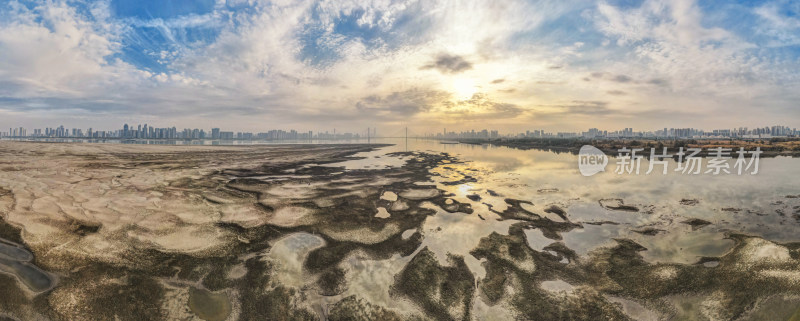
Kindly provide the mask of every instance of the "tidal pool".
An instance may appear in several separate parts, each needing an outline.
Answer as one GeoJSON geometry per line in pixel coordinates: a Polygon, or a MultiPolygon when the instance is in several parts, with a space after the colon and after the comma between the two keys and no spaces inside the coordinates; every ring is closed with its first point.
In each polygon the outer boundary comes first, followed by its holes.
{"type": "Polygon", "coordinates": [[[226,293],[216,293],[203,289],[193,287],[189,289],[189,306],[192,312],[196,314],[201,319],[209,321],[222,321],[226,319],[231,312],[231,305],[229,297],[226,293]]]}
{"type": "Polygon", "coordinates": [[[288,235],[274,243],[266,256],[270,259],[277,263],[275,274],[278,279],[283,284],[296,287],[301,287],[310,281],[303,269],[303,262],[309,252],[324,245],[325,241],[321,238],[312,234],[302,232],[288,235]]]}
{"type": "Polygon", "coordinates": [[[7,259],[9,258],[0,257],[0,272],[4,272],[16,276],[27,288],[36,293],[48,290],[52,288],[54,284],[54,280],[49,274],[28,262],[13,260],[7,259]]]}
{"type": "Polygon", "coordinates": [[[0,258],[4,256],[10,260],[23,261],[30,261],[33,259],[33,255],[29,252],[20,246],[9,241],[4,240],[0,238],[0,258]]]}

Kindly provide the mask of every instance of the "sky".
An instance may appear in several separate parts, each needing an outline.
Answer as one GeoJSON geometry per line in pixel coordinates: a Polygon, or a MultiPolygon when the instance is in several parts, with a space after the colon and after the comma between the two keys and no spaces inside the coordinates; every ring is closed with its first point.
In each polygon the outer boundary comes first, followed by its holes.
{"type": "Polygon", "coordinates": [[[0,128],[19,127],[35,128],[59,126],[102,129],[119,129],[123,123],[254,131],[273,129],[323,130],[337,128],[341,131],[372,127],[387,135],[406,127],[416,134],[467,129],[498,129],[503,133],[528,130],[575,131],[589,128],[654,130],[666,127],[708,129],[781,125],[800,127],[800,1],[713,1],[667,0],[562,1],[470,0],[274,1],[204,0],[20,1],[0,1],[0,128]]]}

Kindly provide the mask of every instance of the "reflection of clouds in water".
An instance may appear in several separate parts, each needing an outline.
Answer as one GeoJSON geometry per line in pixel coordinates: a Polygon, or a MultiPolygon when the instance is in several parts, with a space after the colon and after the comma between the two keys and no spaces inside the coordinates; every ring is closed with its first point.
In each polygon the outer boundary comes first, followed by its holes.
{"type": "Polygon", "coordinates": [[[321,166],[339,167],[343,167],[347,170],[366,169],[382,169],[392,167],[400,167],[404,165],[408,158],[404,157],[386,155],[386,152],[381,149],[358,153],[352,156],[354,158],[362,158],[360,159],[355,159],[329,164],[325,164],[321,166]]]}
{"type": "Polygon", "coordinates": [[[643,224],[653,216],[623,211],[614,211],[605,209],[597,202],[577,202],[569,206],[567,210],[571,219],[575,221],[584,222],[597,222],[610,221],[618,223],[643,224]]]}
{"type": "MultiPolygon", "coordinates": [[[[648,224],[667,230],[686,227],[680,222],[690,218],[701,218],[714,223],[704,229],[712,233],[727,228],[740,231],[755,232],[768,238],[777,238],[784,241],[797,238],[785,218],[775,214],[775,210],[783,208],[786,213],[792,214],[792,206],[800,205],[800,201],[777,208],[773,203],[787,195],[797,194],[800,187],[793,178],[800,177],[800,167],[796,158],[762,158],[759,175],[686,175],[672,171],[678,164],[670,159],[668,175],[653,173],[649,175],[617,175],[612,173],[617,161],[612,157],[609,163],[609,171],[590,177],[582,177],[577,170],[577,156],[570,153],[556,153],[534,150],[519,150],[503,147],[464,145],[442,145],[437,142],[416,141],[417,146],[430,150],[450,152],[469,162],[464,164],[446,164],[454,170],[433,170],[451,176],[446,179],[434,178],[437,182],[451,181],[462,177],[459,172],[475,177],[478,181],[457,187],[439,184],[438,187],[454,194],[457,201],[470,203],[477,213],[486,217],[495,217],[483,203],[490,204],[494,210],[503,211],[507,207],[504,201],[505,197],[532,201],[535,205],[527,208],[543,215],[543,205],[553,203],[565,204],[565,208],[573,221],[610,221],[627,224],[619,226],[610,225],[594,226],[588,225],[564,234],[565,242],[583,251],[608,242],[611,237],[637,237],[629,231],[648,224]],[[596,202],[604,198],[622,198],[626,204],[639,207],[643,212],[633,213],[604,210],[596,202]],[[476,202],[468,199],[469,190],[491,190],[500,195],[495,197],[485,192],[476,192],[482,199],[476,202]],[[699,204],[692,206],[680,205],[680,199],[699,199],[699,204]],[[737,212],[720,212],[723,207],[743,208],[737,212]],[[553,193],[537,193],[544,187],[560,190],[553,193]],[[756,212],[769,214],[765,216],[754,215],[756,212]],[[473,168],[480,171],[467,171],[473,168]]],[[[643,159],[641,165],[644,174],[649,165],[648,159],[643,159]]],[[[674,237],[676,242],[682,239],[685,233],[677,232],[674,237]]],[[[656,242],[649,247],[658,247],[662,243],[656,242]]],[[[694,237],[686,235],[688,241],[694,237]]],[[[653,236],[640,236],[645,239],[653,236]]]]}
{"type": "Polygon", "coordinates": [[[465,195],[469,194],[472,190],[473,188],[471,184],[462,184],[458,186],[458,190],[462,196],[465,195]]]}
{"type": "Polygon", "coordinates": [[[691,231],[691,227],[685,226],[682,228],[677,228],[652,236],[631,236],[636,242],[649,249],[640,253],[646,261],[653,263],[658,262],[667,263],[695,264],[701,257],[716,257],[721,256],[728,252],[734,245],[734,240],[726,239],[724,233],[705,230],[691,231]]]}
{"type": "Polygon", "coordinates": [[[585,225],[581,228],[572,230],[562,234],[563,241],[567,247],[573,250],[579,255],[584,256],[590,251],[600,247],[615,244],[612,238],[620,237],[624,232],[625,226],[605,224],[603,225],[585,225]]]}
{"type": "MultiPolygon", "coordinates": [[[[498,221],[499,216],[489,210],[502,211],[507,209],[506,198],[531,201],[533,205],[522,205],[526,210],[543,215],[547,204],[556,204],[565,209],[571,221],[582,223],[582,227],[561,233],[564,245],[583,256],[599,247],[616,245],[614,238],[630,238],[648,249],[639,253],[649,262],[695,263],[700,256],[722,256],[731,248],[733,241],[724,238],[723,232],[727,230],[749,232],[779,241],[798,240],[792,215],[795,206],[800,206],[800,199],[785,199],[786,195],[800,195],[800,185],[795,181],[800,175],[797,159],[763,159],[759,175],[684,175],[671,171],[666,175],[613,175],[613,157],[606,172],[590,177],[581,176],[577,169],[577,156],[569,153],[555,153],[532,150],[525,151],[502,147],[463,145],[442,145],[435,141],[409,141],[408,149],[451,153],[467,163],[446,164],[430,171],[444,176],[432,176],[437,188],[453,194],[452,200],[472,205],[473,214],[449,213],[426,201],[422,206],[435,210],[436,214],[426,218],[419,232],[423,234],[422,248],[428,247],[443,265],[447,265],[447,253],[464,256],[469,269],[481,279],[485,272],[479,261],[470,256],[469,252],[477,246],[481,239],[494,232],[505,235],[514,220],[498,221]],[[625,204],[639,207],[639,212],[616,211],[601,207],[597,200],[620,197],[625,204]],[[697,230],[682,222],[690,218],[700,218],[712,223],[697,230]],[[653,235],[644,235],[631,232],[646,228],[660,229],[666,231],[653,235]],[[465,175],[473,176],[477,182],[465,181],[455,185],[447,185],[442,183],[459,181],[465,175]],[[680,204],[682,199],[699,200],[695,205],[680,204]],[[592,225],[586,222],[604,223],[609,221],[619,224],[592,225]],[[775,210],[783,210],[786,216],[777,215],[775,210]],[[481,198],[466,198],[475,193],[481,198]],[[721,211],[732,207],[737,211],[721,211]]],[[[403,257],[396,255],[392,259],[377,261],[350,258],[345,261],[349,289],[346,294],[358,294],[375,303],[408,311],[414,308],[388,295],[395,277],[413,256],[403,257]]],[[[545,238],[539,229],[529,229],[524,231],[530,247],[538,251],[555,241],[545,238]]],[[[474,309],[476,315],[492,315],[493,309],[477,299],[474,309]]],[[[626,306],[626,312],[647,317],[651,313],[632,302],[626,306]]],[[[380,153],[405,150],[404,145],[381,148],[380,153]]],[[[383,164],[384,159],[371,157],[363,163],[383,164]]],[[[642,163],[642,174],[646,171],[648,164],[646,158],[642,163]]],[[[402,234],[405,240],[414,232],[410,230],[402,234]]],[[[669,169],[677,166],[671,159],[669,169]]],[[[299,268],[303,261],[295,259],[299,268]]],[[[395,196],[387,193],[384,199],[395,196]]]]}
{"type": "Polygon", "coordinates": [[[428,208],[437,211],[435,215],[427,217],[423,225],[422,230],[424,237],[421,247],[427,247],[435,254],[441,265],[449,265],[447,258],[448,253],[465,256],[478,245],[480,239],[494,232],[507,236],[509,227],[518,221],[510,220],[503,221],[491,220],[482,220],[474,214],[454,213],[449,213],[430,203],[422,203],[422,208],[428,208]]]}
{"type": "Polygon", "coordinates": [[[347,271],[348,289],[340,296],[345,297],[354,294],[365,299],[374,304],[377,304],[387,308],[393,308],[402,311],[415,311],[417,310],[413,304],[405,299],[390,296],[390,290],[395,281],[395,276],[400,273],[407,263],[413,258],[413,254],[405,257],[395,254],[390,259],[384,260],[369,260],[360,255],[352,255],[342,262],[342,266],[347,271]]]}
{"type": "Polygon", "coordinates": [[[516,170],[525,166],[529,166],[530,160],[524,160],[519,158],[511,157],[499,157],[488,157],[482,158],[480,162],[485,166],[491,168],[496,171],[501,172],[511,172],[516,170]]]}
{"type": "Polygon", "coordinates": [[[534,250],[538,251],[542,251],[544,247],[553,243],[557,241],[555,240],[549,239],[542,234],[541,230],[537,229],[526,229],[524,231],[526,238],[527,244],[534,250]]]}
{"type": "Polygon", "coordinates": [[[267,257],[275,262],[277,268],[275,274],[281,283],[290,286],[300,287],[308,281],[304,275],[303,268],[303,261],[310,251],[323,246],[325,242],[322,238],[305,232],[301,232],[288,235],[275,242],[268,252],[267,257]]]}

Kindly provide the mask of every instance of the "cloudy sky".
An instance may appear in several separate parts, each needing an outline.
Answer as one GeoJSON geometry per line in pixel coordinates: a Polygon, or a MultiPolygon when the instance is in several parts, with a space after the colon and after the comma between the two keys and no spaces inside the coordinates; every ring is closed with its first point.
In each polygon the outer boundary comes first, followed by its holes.
{"type": "Polygon", "coordinates": [[[165,126],[238,129],[256,131],[275,128],[354,130],[370,126],[389,134],[407,125],[416,133],[464,129],[496,128],[504,132],[529,129],[580,130],[590,127],[650,129],[693,126],[708,129],[781,124],[800,128],[800,1],[692,1],[688,0],[548,1],[481,0],[265,1],[112,0],[108,1],[0,1],[0,128],[23,126],[30,128],[59,125],[113,129],[126,122],[165,126]]]}

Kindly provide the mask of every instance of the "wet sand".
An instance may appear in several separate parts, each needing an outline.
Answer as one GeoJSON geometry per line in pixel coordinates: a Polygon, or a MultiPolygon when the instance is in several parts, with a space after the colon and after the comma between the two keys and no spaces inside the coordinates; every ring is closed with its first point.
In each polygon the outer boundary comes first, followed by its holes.
{"type": "MultiPolygon", "coordinates": [[[[798,314],[800,283],[800,243],[775,241],[734,229],[725,221],[666,213],[662,207],[609,196],[583,200],[557,197],[564,191],[549,186],[525,186],[525,195],[520,181],[490,182],[497,175],[449,154],[437,152],[381,152],[378,145],[168,146],[95,144],[51,144],[0,141],[0,317],[22,320],[323,320],[435,320],[534,319],[541,320],[736,319],[757,320],[769,315],[792,316],[798,314]]],[[[703,211],[709,200],[682,201],[674,201],[676,212],[703,211]]],[[[788,211],[799,209],[798,198],[783,197],[774,207],[788,211]]]]}

